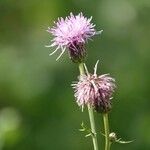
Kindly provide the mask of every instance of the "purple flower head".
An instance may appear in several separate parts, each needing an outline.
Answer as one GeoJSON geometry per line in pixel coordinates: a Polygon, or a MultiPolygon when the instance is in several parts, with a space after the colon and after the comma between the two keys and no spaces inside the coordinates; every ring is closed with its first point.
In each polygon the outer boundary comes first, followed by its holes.
{"type": "Polygon", "coordinates": [[[55,26],[51,28],[50,29],[49,27],[47,31],[53,35],[53,39],[51,40],[52,44],[46,47],[56,47],[55,51],[50,54],[51,55],[53,55],[59,48],[61,51],[61,52],[59,56],[58,56],[56,60],[58,60],[62,55],[65,51],[67,47],[68,49],[68,51],[71,58],[74,62],[82,62],[82,59],[84,59],[85,53],[86,55],[84,45],[87,41],[89,39],[93,36],[102,32],[102,30],[98,32],[94,29],[95,26],[92,22],[91,24],[92,17],[88,19],[89,18],[84,17],[82,13],[80,13],[77,15],[76,16],[71,13],[70,12],[70,16],[69,16],[64,19],[62,18],[58,18],[58,21],[53,23],[55,23],[55,26]]]}
{"type": "Polygon", "coordinates": [[[111,78],[108,74],[104,74],[99,76],[96,74],[98,62],[98,60],[94,68],[94,74],[89,74],[85,65],[86,75],[82,75],[79,77],[79,81],[72,84],[73,87],[75,91],[74,97],[75,96],[77,104],[82,107],[83,110],[84,106],[85,105],[89,105],[99,112],[108,112],[111,108],[111,103],[112,95],[116,86],[115,83],[115,79],[111,78]]]}

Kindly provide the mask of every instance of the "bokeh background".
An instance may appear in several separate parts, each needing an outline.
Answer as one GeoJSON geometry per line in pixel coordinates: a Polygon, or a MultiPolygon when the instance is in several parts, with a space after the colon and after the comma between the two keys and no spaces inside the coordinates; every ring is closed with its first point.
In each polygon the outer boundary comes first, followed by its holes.
{"type": "MultiPolygon", "coordinates": [[[[68,58],[67,53],[57,62],[55,60],[59,52],[51,57],[48,54],[55,49],[45,48],[44,45],[50,44],[51,36],[46,31],[47,27],[53,25],[53,21],[61,16],[66,17],[71,11],[75,14],[81,12],[88,17],[93,16],[93,21],[96,25],[97,30],[105,30],[101,36],[95,36],[93,41],[87,45],[88,53],[87,65],[90,71],[93,71],[93,67],[98,58],[100,61],[98,72],[99,74],[104,73],[109,73],[116,78],[117,86],[117,90],[113,100],[113,110],[111,111],[110,118],[111,131],[117,132],[115,133],[124,140],[134,140],[133,143],[125,145],[114,144],[111,150],[150,150],[150,56],[150,0],[137,1],[131,0],[51,0],[0,0],[0,150],[86,150],[93,150],[91,138],[84,138],[85,134],[78,131],[83,120],[88,126],[88,115],[86,110],[82,113],[76,104],[73,95],[73,91],[70,86],[71,82],[76,80],[79,73],[77,65],[73,64],[68,58]]],[[[96,115],[96,122],[99,133],[103,131],[101,114],[96,115]]],[[[103,135],[98,136],[101,149],[103,148],[103,135]]]]}

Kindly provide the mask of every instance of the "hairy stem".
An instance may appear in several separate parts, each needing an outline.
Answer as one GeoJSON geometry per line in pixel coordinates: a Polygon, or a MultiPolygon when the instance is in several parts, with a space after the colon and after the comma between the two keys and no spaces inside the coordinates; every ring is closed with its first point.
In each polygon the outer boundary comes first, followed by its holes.
{"type": "Polygon", "coordinates": [[[110,145],[111,145],[109,137],[110,132],[109,129],[109,124],[108,117],[108,113],[104,113],[103,116],[104,125],[105,137],[105,150],[110,150],[110,145]]]}
{"type": "MultiPolygon", "coordinates": [[[[94,150],[98,150],[98,145],[96,133],[96,130],[94,116],[93,109],[94,108],[90,107],[90,105],[88,105],[88,110],[91,127],[92,136],[91,134],[92,138],[93,144],[94,147],[94,150]]],[[[83,63],[80,63],[79,66],[80,75],[84,75],[85,74],[84,67],[83,63]]]]}

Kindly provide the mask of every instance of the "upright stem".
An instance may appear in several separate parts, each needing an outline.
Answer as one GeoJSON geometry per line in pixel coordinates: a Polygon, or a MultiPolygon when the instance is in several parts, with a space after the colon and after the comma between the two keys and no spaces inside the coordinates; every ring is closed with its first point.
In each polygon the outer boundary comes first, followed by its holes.
{"type": "Polygon", "coordinates": [[[104,113],[103,116],[104,125],[105,135],[105,150],[110,150],[110,146],[111,142],[110,144],[109,133],[110,135],[109,127],[108,114],[109,113],[104,113]]]}
{"type": "Polygon", "coordinates": [[[84,64],[82,63],[80,63],[79,66],[80,75],[84,75],[85,73],[84,68],[84,64]]]}
{"type": "MultiPolygon", "coordinates": [[[[93,109],[94,108],[90,107],[90,105],[88,105],[88,110],[91,127],[92,137],[93,142],[94,150],[98,150],[98,142],[97,141],[96,130],[94,116],[93,109]]],[[[79,66],[80,75],[81,75],[85,74],[84,70],[84,66],[83,63],[80,63],[79,66]]]]}
{"type": "Polygon", "coordinates": [[[91,105],[88,105],[88,109],[90,122],[91,125],[92,137],[94,148],[94,150],[98,150],[98,145],[96,133],[95,121],[94,119],[93,108],[89,106],[91,105]]]}

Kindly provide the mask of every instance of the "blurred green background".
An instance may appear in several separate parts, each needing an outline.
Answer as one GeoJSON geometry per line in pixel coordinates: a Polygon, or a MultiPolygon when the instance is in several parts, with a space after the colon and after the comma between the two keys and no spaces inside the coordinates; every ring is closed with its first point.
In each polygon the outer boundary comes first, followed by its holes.
{"type": "MultiPolygon", "coordinates": [[[[43,46],[50,43],[51,36],[46,31],[47,27],[53,25],[53,21],[61,16],[66,17],[71,11],[75,14],[81,12],[88,17],[93,16],[93,21],[96,25],[97,30],[104,30],[101,36],[94,37],[94,40],[87,45],[88,53],[88,58],[87,65],[90,71],[93,71],[93,67],[98,58],[100,61],[98,72],[99,74],[104,73],[109,73],[116,78],[118,88],[113,100],[113,109],[110,115],[111,130],[117,133],[118,137],[122,137],[125,140],[135,140],[133,143],[125,145],[114,144],[111,150],[150,150],[150,56],[150,0],[137,1],[131,0],[51,0],[0,0],[0,150],[93,150],[91,138],[85,138],[83,133],[78,131],[83,120],[88,125],[88,115],[86,111],[82,113],[75,102],[70,84],[77,79],[79,73],[76,65],[71,63],[66,53],[57,63],[55,60],[58,54],[49,57],[49,53],[55,49],[46,48],[43,46]]],[[[103,132],[101,115],[96,115],[96,121],[99,134],[102,130],[103,132]]],[[[99,135],[99,139],[100,147],[103,148],[103,136],[99,135]]]]}

